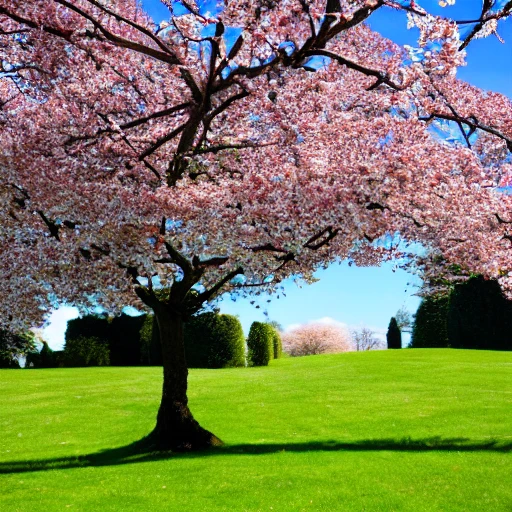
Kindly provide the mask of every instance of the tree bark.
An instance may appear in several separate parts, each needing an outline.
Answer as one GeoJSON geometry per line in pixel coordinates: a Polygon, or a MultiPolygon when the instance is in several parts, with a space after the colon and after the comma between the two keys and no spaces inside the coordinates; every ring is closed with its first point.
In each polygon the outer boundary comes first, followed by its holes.
{"type": "Polygon", "coordinates": [[[155,428],[149,437],[158,449],[180,451],[202,450],[214,446],[223,445],[222,441],[210,432],[202,428],[194,418],[188,406],[187,390],[188,370],[185,357],[184,338],[184,321],[181,313],[172,310],[161,303],[155,310],[161,341],[163,364],[163,384],[162,397],[155,428]]]}

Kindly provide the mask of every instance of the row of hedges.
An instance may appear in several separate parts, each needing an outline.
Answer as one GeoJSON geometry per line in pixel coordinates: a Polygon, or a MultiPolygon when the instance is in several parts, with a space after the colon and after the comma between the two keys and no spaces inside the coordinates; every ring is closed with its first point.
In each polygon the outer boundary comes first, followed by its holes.
{"type": "Polygon", "coordinates": [[[152,318],[145,315],[134,317],[123,314],[112,319],[98,316],[90,315],[75,319],[69,321],[65,335],[66,344],[64,352],[72,351],[73,355],[70,360],[76,359],[76,366],[88,366],[94,364],[84,364],[85,358],[92,361],[99,360],[105,360],[105,349],[107,347],[109,364],[113,366],[130,366],[148,364],[144,359],[143,348],[141,341],[141,332],[146,322],[151,322],[152,318]]]}
{"type": "MultiPolygon", "coordinates": [[[[66,340],[64,352],[53,352],[45,343],[40,353],[29,354],[27,366],[43,368],[61,366],[72,367],[95,366],[121,366],[162,365],[162,357],[157,322],[152,315],[143,315],[136,317],[122,315],[111,320],[95,316],[87,316],[69,321],[66,333],[66,340]]],[[[234,316],[210,312],[192,317],[185,325],[185,347],[187,363],[190,368],[216,368],[237,367],[246,366],[246,342],[240,321],[234,316]]],[[[269,324],[254,322],[247,341],[248,347],[249,365],[258,366],[267,365],[270,360],[281,356],[281,339],[276,329],[269,324]]]]}
{"type": "Polygon", "coordinates": [[[456,285],[448,296],[432,296],[424,298],[416,314],[412,337],[411,346],[415,348],[428,347],[444,347],[499,350],[512,350],[512,301],[506,299],[498,283],[479,276],[470,279],[465,283],[456,285]]]}

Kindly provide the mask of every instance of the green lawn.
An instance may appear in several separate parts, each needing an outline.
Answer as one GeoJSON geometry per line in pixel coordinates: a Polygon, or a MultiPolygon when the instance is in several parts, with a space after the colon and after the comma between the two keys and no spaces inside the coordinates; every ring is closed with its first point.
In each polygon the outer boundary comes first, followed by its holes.
{"type": "Polygon", "coordinates": [[[318,511],[512,511],[512,353],[417,349],[281,359],[264,368],[190,371],[190,402],[197,419],[226,442],[226,446],[201,454],[155,454],[135,455],[129,445],[151,430],[158,405],[161,377],[159,368],[108,368],[0,371],[0,511],[62,511],[318,511]]]}

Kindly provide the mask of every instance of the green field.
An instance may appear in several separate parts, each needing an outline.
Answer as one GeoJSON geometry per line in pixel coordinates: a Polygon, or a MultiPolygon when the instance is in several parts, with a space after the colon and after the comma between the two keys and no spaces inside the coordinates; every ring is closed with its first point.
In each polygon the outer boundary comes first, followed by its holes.
{"type": "Polygon", "coordinates": [[[226,446],[201,454],[136,454],[129,445],[151,430],[158,405],[161,380],[160,368],[103,368],[0,371],[0,511],[256,511],[512,511],[512,353],[431,349],[416,349],[280,359],[263,368],[190,371],[190,405],[198,420],[225,441],[226,446]]]}

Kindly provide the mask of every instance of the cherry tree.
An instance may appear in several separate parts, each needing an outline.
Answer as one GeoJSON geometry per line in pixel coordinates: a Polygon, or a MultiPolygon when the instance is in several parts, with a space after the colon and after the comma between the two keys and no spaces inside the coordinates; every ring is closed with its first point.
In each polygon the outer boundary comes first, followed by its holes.
{"type": "Polygon", "coordinates": [[[349,331],[341,325],[317,322],[298,326],[282,334],[283,350],[292,356],[297,356],[314,355],[326,353],[337,353],[349,351],[353,348],[349,331]]]}
{"type": "Polygon", "coordinates": [[[347,257],[359,264],[373,264],[402,252],[402,248],[379,242],[397,231],[407,240],[415,240],[452,263],[473,265],[477,270],[507,278],[510,265],[508,224],[511,198],[495,191],[510,182],[512,138],[511,101],[502,95],[482,91],[456,79],[456,68],[464,64],[465,48],[475,38],[496,33],[499,21],[511,12],[512,2],[483,1],[482,13],[465,40],[459,39],[458,22],[430,15],[415,2],[384,0],[229,0],[214,16],[192,1],[182,2],[188,14],[178,16],[173,2],[162,0],[169,10],[169,21],[156,25],[134,0],[0,0],[0,120],[2,128],[0,135],[0,261],[4,288],[0,298],[4,324],[13,330],[40,324],[54,304],[99,305],[113,315],[128,304],[153,310],[158,322],[163,354],[163,394],[152,439],[156,447],[178,450],[200,449],[222,442],[193,419],[187,401],[187,371],[183,343],[183,322],[221,294],[279,293],[279,282],[292,275],[308,282],[317,268],[347,257]],[[407,10],[410,25],[420,29],[418,47],[414,55],[371,31],[363,22],[380,8],[407,10]],[[458,130],[458,138],[449,143],[435,131],[448,128],[458,130]]]}

